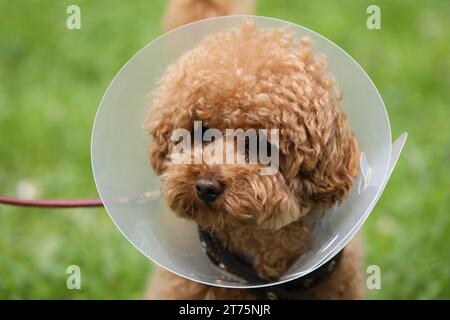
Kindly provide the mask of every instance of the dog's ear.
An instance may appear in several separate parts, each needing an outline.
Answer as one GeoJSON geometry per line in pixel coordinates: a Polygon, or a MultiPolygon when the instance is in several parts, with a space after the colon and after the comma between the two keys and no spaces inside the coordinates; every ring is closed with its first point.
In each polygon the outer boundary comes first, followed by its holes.
{"type": "Polygon", "coordinates": [[[165,169],[165,162],[168,152],[168,145],[167,140],[159,135],[152,135],[152,142],[149,148],[150,161],[153,168],[158,175],[161,175],[165,169]]]}
{"type": "Polygon", "coordinates": [[[146,120],[144,125],[152,140],[148,150],[151,165],[157,174],[160,175],[164,172],[166,165],[166,160],[171,148],[170,143],[170,136],[171,128],[163,124],[167,122],[159,117],[157,118],[153,117],[149,114],[146,120]]]}
{"type": "Polygon", "coordinates": [[[320,139],[316,139],[315,154],[316,160],[313,168],[309,171],[301,171],[300,174],[306,185],[306,189],[310,192],[310,200],[316,205],[320,207],[329,208],[335,203],[341,202],[347,195],[351,189],[353,184],[353,178],[357,175],[359,168],[360,151],[355,137],[349,126],[346,114],[338,110],[335,116],[335,120],[334,125],[317,128],[316,133],[320,134],[320,139]]]}

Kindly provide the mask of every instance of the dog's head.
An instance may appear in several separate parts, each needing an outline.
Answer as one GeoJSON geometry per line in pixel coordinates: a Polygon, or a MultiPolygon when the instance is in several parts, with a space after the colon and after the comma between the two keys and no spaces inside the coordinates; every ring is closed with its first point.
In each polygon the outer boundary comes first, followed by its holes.
{"type": "MultiPolygon", "coordinates": [[[[163,179],[163,194],[169,207],[179,215],[193,219],[207,228],[243,225],[276,230],[302,217],[316,208],[327,208],[344,199],[352,186],[352,180],[358,170],[359,150],[354,136],[349,127],[346,115],[338,106],[340,95],[330,75],[326,73],[324,59],[312,53],[307,40],[302,40],[298,45],[294,43],[292,34],[285,30],[261,30],[250,24],[246,24],[235,30],[214,35],[183,56],[165,72],[152,98],[149,115],[145,123],[152,140],[149,152],[153,168],[163,179]],[[204,160],[179,163],[172,157],[178,145],[172,134],[178,129],[184,129],[194,137],[198,120],[204,130],[215,129],[214,133],[224,133],[223,137],[217,136],[213,143],[225,146],[222,150],[236,150],[226,138],[227,129],[256,130],[278,130],[278,142],[268,135],[263,140],[270,150],[277,153],[276,170],[270,174],[262,174],[262,169],[269,165],[260,163],[227,163],[208,162],[204,160]]],[[[193,143],[189,147],[193,159],[200,149],[209,143],[193,143]]],[[[244,150],[247,158],[250,150],[244,150]]]]}

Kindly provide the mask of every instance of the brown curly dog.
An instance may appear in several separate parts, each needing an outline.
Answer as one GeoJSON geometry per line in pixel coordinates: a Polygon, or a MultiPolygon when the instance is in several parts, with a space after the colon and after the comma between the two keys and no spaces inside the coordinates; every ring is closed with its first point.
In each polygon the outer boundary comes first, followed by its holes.
{"type": "MultiPolygon", "coordinates": [[[[307,38],[297,43],[289,30],[259,29],[251,23],[246,23],[236,29],[209,37],[167,69],[153,95],[146,127],[153,140],[149,152],[153,168],[163,181],[163,195],[168,206],[180,217],[194,220],[204,228],[213,231],[229,251],[246,257],[261,278],[280,277],[306,250],[311,232],[303,219],[314,212],[328,208],[344,199],[352,187],[352,182],[357,173],[360,153],[354,135],[349,127],[346,115],[338,106],[341,95],[332,78],[326,71],[324,59],[312,53],[307,38]],[[229,128],[252,129],[279,128],[279,171],[272,175],[260,175],[261,164],[173,164],[170,155],[176,143],[171,140],[171,133],[178,127],[193,131],[194,121],[202,121],[204,126],[224,131],[229,128]],[[199,194],[198,183],[206,179],[212,187],[215,197],[206,198],[199,194]]],[[[332,299],[354,299],[363,297],[360,248],[358,240],[354,238],[344,250],[336,270],[324,280],[304,293],[307,298],[332,299]]],[[[153,273],[148,293],[149,298],[170,299],[251,299],[256,298],[250,290],[213,287],[191,281],[162,270],[153,273]]]]}

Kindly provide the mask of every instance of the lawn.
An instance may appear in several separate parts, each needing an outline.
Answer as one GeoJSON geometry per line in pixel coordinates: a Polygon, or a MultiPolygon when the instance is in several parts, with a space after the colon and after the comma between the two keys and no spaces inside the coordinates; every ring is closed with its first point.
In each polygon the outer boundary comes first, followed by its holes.
{"type": "MultiPolygon", "coordinates": [[[[259,0],[255,14],[282,18],[308,27],[331,39],[354,57],[369,74],[383,97],[389,112],[394,138],[404,131],[410,133],[407,145],[395,171],[379,203],[364,227],[366,265],[379,265],[382,273],[382,289],[369,291],[369,298],[414,298],[419,299],[450,298],[450,187],[449,166],[450,156],[449,107],[450,95],[450,1],[333,1],[259,0]],[[381,7],[382,30],[369,30],[366,26],[368,4],[377,4],[381,7]]],[[[165,1],[23,1],[1,0],[0,41],[0,194],[43,197],[97,197],[90,162],[90,133],[96,110],[103,93],[116,72],[134,53],[161,33],[160,23],[165,1]],[[81,7],[82,30],[68,30],[65,25],[67,6],[74,3],[81,7]]],[[[44,210],[0,206],[0,299],[10,298],[75,299],[141,298],[152,265],[117,230],[103,209],[44,210]],[[82,290],[67,290],[66,285],[66,267],[74,264],[80,266],[82,273],[82,290]]]]}

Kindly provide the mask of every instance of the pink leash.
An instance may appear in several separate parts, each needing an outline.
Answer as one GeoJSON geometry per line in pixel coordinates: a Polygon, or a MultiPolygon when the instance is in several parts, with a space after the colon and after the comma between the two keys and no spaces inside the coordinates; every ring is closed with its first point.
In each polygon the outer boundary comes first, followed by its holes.
{"type": "Polygon", "coordinates": [[[46,208],[71,208],[94,207],[101,207],[104,205],[100,199],[23,199],[11,197],[0,195],[0,203],[3,204],[15,206],[33,207],[46,208]]]}

